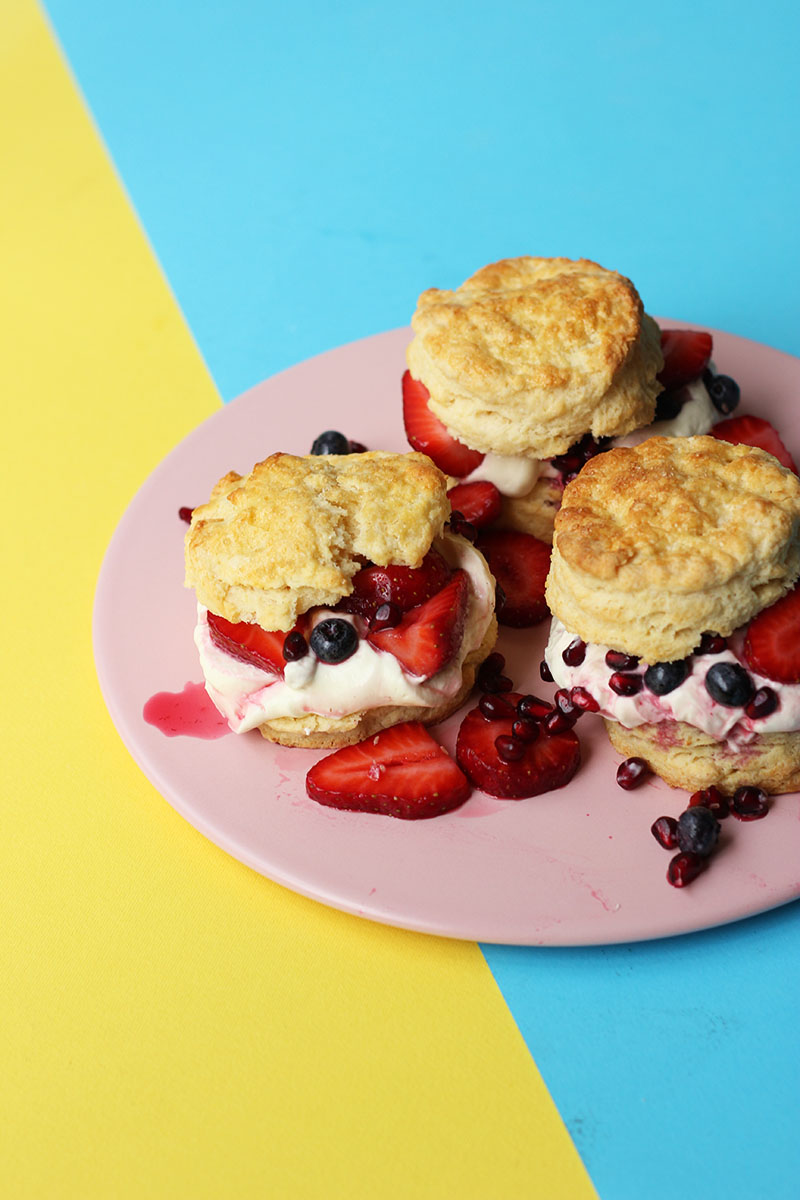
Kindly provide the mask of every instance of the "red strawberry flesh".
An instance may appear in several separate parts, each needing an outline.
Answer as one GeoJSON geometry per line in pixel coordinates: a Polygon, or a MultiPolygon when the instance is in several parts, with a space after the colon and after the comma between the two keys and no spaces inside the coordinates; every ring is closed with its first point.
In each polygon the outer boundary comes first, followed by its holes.
{"type": "Polygon", "coordinates": [[[457,570],[444,588],[429,600],[405,613],[399,624],[394,627],[368,632],[368,641],[378,649],[393,654],[407,673],[419,679],[429,679],[445,666],[455,656],[462,642],[470,589],[469,577],[464,570],[457,570]]]}
{"type": "Polygon", "coordinates": [[[392,603],[403,612],[407,611],[431,599],[446,583],[452,571],[443,557],[436,550],[430,550],[419,567],[415,568],[397,565],[363,567],[353,578],[353,596],[359,600],[371,602],[377,608],[386,603],[392,603]]]}
{"type": "Polygon", "coordinates": [[[500,589],[497,604],[497,619],[501,625],[519,628],[534,625],[550,614],[545,600],[545,583],[550,563],[551,547],[529,534],[516,530],[493,529],[481,531],[476,544],[484,555],[500,589]]]}
{"type": "Polygon", "coordinates": [[[416,380],[406,371],[402,377],[403,413],[406,436],[413,449],[428,455],[437,466],[447,474],[458,477],[469,475],[483,462],[484,455],[466,446],[451,435],[446,427],[430,408],[428,402],[430,394],[424,384],[416,380]]]}
{"type": "MultiPolygon", "coordinates": [[[[206,614],[210,634],[214,644],[238,660],[257,666],[264,670],[282,676],[286,661],[283,654],[283,647],[288,631],[266,631],[258,625],[245,622],[233,623],[210,611],[206,614]]],[[[295,629],[303,632],[300,621],[295,629]]]]}
{"type": "Polygon", "coordinates": [[[322,804],[340,809],[377,813],[404,819],[431,818],[452,810],[465,802],[471,791],[470,783],[456,763],[419,722],[409,722],[387,729],[355,745],[343,748],[317,762],[306,775],[306,790],[310,798],[322,804]]]}
{"type": "Polygon", "coordinates": [[[747,629],[742,653],[745,660],[752,670],[770,679],[781,683],[794,684],[800,683],[800,584],[789,593],[757,615],[747,629]]]}
{"type": "Polygon", "coordinates": [[[500,515],[502,504],[502,497],[497,487],[489,481],[477,481],[468,483],[460,483],[447,492],[452,511],[461,513],[465,520],[477,528],[488,525],[500,515]]]}
{"type": "Polygon", "coordinates": [[[716,438],[735,444],[745,444],[762,449],[773,455],[783,466],[798,474],[798,468],[776,429],[764,418],[748,415],[741,415],[718,422],[709,432],[716,438]]]}
{"type": "Polygon", "coordinates": [[[664,365],[657,378],[667,391],[682,387],[698,378],[707,366],[712,354],[713,344],[712,334],[703,331],[674,329],[661,329],[661,347],[664,360],[664,365]]]}

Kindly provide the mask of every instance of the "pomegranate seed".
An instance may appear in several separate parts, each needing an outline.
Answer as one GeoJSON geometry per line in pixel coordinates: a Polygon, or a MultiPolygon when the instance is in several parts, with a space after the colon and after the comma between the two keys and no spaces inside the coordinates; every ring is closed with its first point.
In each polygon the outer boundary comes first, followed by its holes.
{"type": "Polygon", "coordinates": [[[617,694],[624,697],[634,696],[641,691],[643,686],[643,677],[639,675],[628,674],[620,672],[616,672],[609,678],[609,687],[617,694]]]}
{"type": "Polygon", "coordinates": [[[516,762],[521,760],[525,753],[525,749],[524,744],[512,736],[500,735],[495,740],[495,745],[498,755],[503,762],[516,762]]]}
{"type": "Polygon", "coordinates": [[[668,816],[661,816],[655,821],[651,827],[651,832],[662,847],[666,849],[675,849],[677,846],[677,835],[678,823],[675,818],[668,816]]]}
{"type": "Polygon", "coordinates": [[[598,712],[600,708],[600,704],[585,687],[577,686],[570,690],[570,698],[574,706],[586,712],[598,712]]]}
{"type": "Polygon", "coordinates": [[[552,683],[554,680],[548,665],[545,660],[541,660],[539,670],[541,679],[545,682],[552,683]]]}
{"type": "Polygon", "coordinates": [[[767,794],[760,788],[753,786],[744,786],[736,789],[730,803],[730,810],[733,816],[742,821],[750,821],[760,819],[766,816],[769,810],[769,799],[767,794]]]}
{"type": "Polygon", "coordinates": [[[667,880],[673,887],[684,887],[693,881],[707,867],[710,858],[687,852],[682,852],[671,858],[667,871],[667,880]]]}
{"type": "Polygon", "coordinates": [[[517,711],[521,717],[537,721],[543,720],[549,713],[553,711],[553,705],[549,702],[531,694],[521,697],[517,704],[517,711]]]}
{"type": "Polygon", "coordinates": [[[489,654],[479,668],[479,676],[495,676],[500,674],[503,670],[505,666],[505,657],[500,653],[495,651],[489,654]]]}
{"type": "Polygon", "coordinates": [[[486,694],[481,697],[478,706],[483,716],[488,720],[504,720],[513,719],[516,715],[513,705],[500,696],[486,694]]]}
{"type": "Polygon", "coordinates": [[[477,539],[477,530],[474,525],[467,521],[461,512],[457,511],[451,512],[450,519],[450,524],[452,532],[463,537],[467,540],[474,544],[477,539]]]}
{"type": "Polygon", "coordinates": [[[570,692],[566,689],[558,689],[554,695],[554,704],[556,709],[564,715],[568,717],[573,717],[576,721],[583,711],[572,700],[570,692]]]}
{"type": "Polygon", "coordinates": [[[642,784],[650,773],[650,768],[646,761],[639,757],[631,757],[620,764],[616,773],[616,780],[619,786],[626,790],[633,790],[642,784]]]}
{"type": "Polygon", "coordinates": [[[605,656],[605,661],[608,666],[616,670],[629,670],[633,669],[639,665],[640,660],[639,656],[630,655],[620,651],[612,650],[608,650],[605,656]]]}
{"type": "Polygon", "coordinates": [[[752,719],[764,718],[772,714],[779,706],[779,700],[777,694],[772,688],[766,686],[757,689],[753,697],[745,706],[745,714],[752,719]]]}
{"type": "Polygon", "coordinates": [[[367,447],[362,443],[349,438],[349,446],[351,454],[358,454],[366,452],[367,447]]]}
{"type": "Polygon", "coordinates": [[[569,666],[574,667],[581,665],[585,659],[586,649],[586,643],[580,638],[576,636],[562,652],[562,658],[565,664],[569,666]]]}
{"type": "Polygon", "coordinates": [[[710,654],[718,654],[723,652],[727,647],[727,639],[716,633],[707,632],[702,635],[700,644],[694,653],[703,655],[710,654]]]}
{"type": "Polygon", "coordinates": [[[553,710],[547,716],[542,723],[546,733],[550,735],[561,733],[573,728],[577,720],[577,715],[573,716],[569,716],[558,710],[553,710]]]}
{"type": "Polygon", "coordinates": [[[191,521],[193,510],[191,507],[183,506],[178,509],[179,519],[189,524],[191,521]]]}
{"type": "Polygon", "coordinates": [[[707,808],[719,819],[729,816],[729,804],[727,798],[722,795],[716,786],[712,785],[710,787],[696,791],[690,798],[688,807],[702,806],[707,808]]]}
{"type": "Polygon", "coordinates": [[[383,629],[392,628],[399,624],[402,614],[399,608],[394,604],[389,601],[380,605],[376,610],[369,622],[369,628],[373,631],[379,631],[383,629]]]}
{"type": "Polygon", "coordinates": [[[293,630],[287,634],[283,644],[283,656],[286,662],[296,661],[305,657],[308,652],[308,644],[303,634],[297,630],[293,630]]]}
{"type": "Polygon", "coordinates": [[[540,735],[540,727],[537,722],[528,718],[519,717],[512,723],[512,736],[523,742],[528,743],[537,739],[540,735]]]}

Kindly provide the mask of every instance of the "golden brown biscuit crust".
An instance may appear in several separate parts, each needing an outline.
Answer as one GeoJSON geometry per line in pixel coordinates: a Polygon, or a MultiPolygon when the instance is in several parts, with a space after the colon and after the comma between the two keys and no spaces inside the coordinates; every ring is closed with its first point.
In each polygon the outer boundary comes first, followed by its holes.
{"type": "Polygon", "coordinates": [[[785,593],[800,576],[800,480],[764,451],[703,436],[690,438],[652,438],[633,448],[616,448],[592,459],[565,489],[555,523],[554,550],[547,585],[547,603],[564,625],[582,638],[636,654],[650,662],[675,660],[691,653],[707,630],[727,636],[785,593]]]}
{"type": "Polygon", "coordinates": [[[424,454],[411,453],[403,455],[376,451],[343,456],[274,454],[256,465],[246,478],[232,472],[218,482],[208,503],[195,509],[185,541],[186,585],[194,588],[201,604],[230,621],[254,622],[269,630],[290,630],[299,615],[316,605],[333,605],[352,591],[352,578],[365,558],[382,566],[392,562],[417,568],[449,515],[445,477],[424,454]]]}
{"type": "Polygon", "coordinates": [[[546,458],[564,452],[589,430],[597,437],[621,435],[652,421],[660,385],[655,378],[663,363],[658,327],[644,312],[637,290],[629,280],[586,259],[519,257],[485,266],[454,291],[431,289],[421,294],[412,322],[416,335],[406,351],[410,373],[428,387],[431,409],[462,442],[484,452],[546,458]]]}

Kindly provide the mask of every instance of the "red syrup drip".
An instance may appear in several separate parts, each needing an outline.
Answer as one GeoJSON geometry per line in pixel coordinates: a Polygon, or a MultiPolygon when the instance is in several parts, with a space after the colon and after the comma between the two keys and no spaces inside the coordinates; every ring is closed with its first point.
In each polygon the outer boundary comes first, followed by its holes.
{"type": "Polygon", "coordinates": [[[217,739],[231,732],[226,720],[218,711],[209,697],[203,684],[187,682],[180,693],[160,692],[152,696],[145,704],[143,710],[143,720],[157,728],[167,737],[186,736],[209,740],[217,739]]]}

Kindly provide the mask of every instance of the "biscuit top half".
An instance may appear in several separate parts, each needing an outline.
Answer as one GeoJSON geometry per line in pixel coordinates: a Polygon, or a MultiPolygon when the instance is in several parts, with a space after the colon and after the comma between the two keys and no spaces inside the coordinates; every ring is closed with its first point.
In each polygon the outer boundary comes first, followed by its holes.
{"type": "Polygon", "coordinates": [[[454,291],[431,289],[422,293],[412,323],[416,335],[407,349],[410,374],[428,388],[430,408],[459,439],[478,451],[545,459],[564,452],[589,430],[597,437],[622,435],[652,421],[661,386],[655,378],[663,363],[658,326],[643,311],[642,301],[631,281],[588,260],[520,257],[485,266],[454,291]]]}
{"type": "Polygon", "coordinates": [[[418,567],[449,515],[445,477],[424,454],[368,452],[348,455],[296,456],[278,453],[257,464],[245,478],[231,471],[214,486],[209,502],[195,509],[185,541],[186,586],[193,587],[201,604],[231,622],[246,621],[270,630],[290,630],[301,613],[318,604],[331,606],[352,592],[352,578],[365,561],[418,567]]]}
{"type": "Polygon", "coordinates": [[[705,631],[727,636],[789,590],[800,574],[800,479],[762,450],[701,436],[688,438],[652,438],[633,448],[617,448],[595,457],[565,489],[555,524],[554,549],[547,584],[547,597],[551,610],[569,630],[586,640],[638,655],[650,662],[679,660],[695,649],[705,631]]]}

